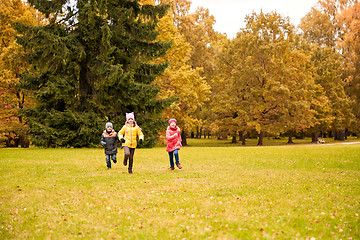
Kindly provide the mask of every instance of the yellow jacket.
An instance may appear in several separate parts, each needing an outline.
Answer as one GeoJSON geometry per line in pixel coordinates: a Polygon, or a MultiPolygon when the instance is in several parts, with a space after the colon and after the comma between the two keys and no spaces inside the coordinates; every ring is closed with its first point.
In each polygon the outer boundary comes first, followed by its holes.
{"type": "Polygon", "coordinates": [[[139,136],[139,140],[140,139],[144,140],[144,136],[139,126],[138,125],[132,126],[131,126],[128,124],[127,124],[123,126],[119,133],[119,137],[120,141],[123,137],[125,139],[125,143],[121,144],[124,146],[126,146],[130,148],[136,148],[137,144],[137,136],[139,136]],[[124,136],[125,134],[125,138],[124,136]]]}

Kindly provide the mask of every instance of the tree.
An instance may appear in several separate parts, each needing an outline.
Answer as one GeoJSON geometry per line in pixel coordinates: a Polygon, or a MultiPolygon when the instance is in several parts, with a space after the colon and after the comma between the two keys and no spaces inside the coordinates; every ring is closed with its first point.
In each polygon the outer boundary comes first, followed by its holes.
{"type": "Polygon", "coordinates": [[[275,135],[289,131],[298,131],[311,126],[313,117],[310,103],[314,92],[314,85],[310,70],[307,66],[308,59],[304,53],[300,50],[299,39],[288,19],[282,17],[276,13],[265,14],[261,12],[259,15],[255,13],[246,17],[247,23],[246,27],[239,32],[236,38],[232,40],[218,60],[220,65],[221,79],[226,82],[218,81],[224,90],[218,93],[224,101],[217,101],[219,108],[224,107],[236,124],[241,127],[241,131],[255,129],[259,135],[258,145],[263,145],[264,132],[275,135]]]}
{"type": "MultiPolygon", "coordinates": [[[[215,56],[216,54],[216,45],[226,37],[223,35],[216,32],[213,27],[215,23],[215,18],[210,13],[208,9],[202,8],[198,8],[194,13],[190,13],[191,0],[175,0],[171,2],[170,0],[173,12],[174,23],[180,33],[185,39],[186,42],[190,44],[191,48],[190,52],[190,56],[188,64],[194,69],[201,69],[200,74],[209,85],[211,85],[211,80],[216,74],[215,56]]],[[[197,137],[200,137],[203,129],[208,128],[208,123],[213,115],[208,103],[203,106],[199,107],[193,115],[193,119],[197,121],[193,121],[192,132],[196,131],[197,137]]],[[[212,94],[208,94],[209,100],[212,94]]]]}
{"type": "Polygon", "coordinates": [[[167,63],[155,64],[150,62],[166,53],[172,43],[155,41],[158,35],[155,29],[159,20],[166,14],[168,7],[163,5],[142,5],[137,1],[124,0],[94,1],[80,0],[76,1],[74,6],[68,4],[64,1],[30,0],[31,4],[49,18],[49,24],[38,27],[33,27],[21,25],[17,26],[18,31],[23,34],[18,40],[25,48],[31,50],[30,60],[34,67],[31,73],[24,76],[24,86],[34,91],[38,105],[24,113],[29,122],[34,139],[35,144],[45,146],[72,146],[77,147],[90,146],[98,143],[100,133],[106,121],[111,121],[115,123],[115,128],[120,128],[125,119],[125,113],[134,111],[138,123],[143,127],[148,146],[156,143],[158,130],[164,127],[165,122],[161,118],[162,111],[172,102],[168,99],[157,99],[160,88],[152,82],[167,68],[167,63]]]}
{"type": "Polygon", "coordinates": [[[22,47],[16,43],[15,34],[15,30],[11,24],[17,22],[34,26],[41,24],[42,17],[31,7],[19,0],[0,1],[0,53],[0,97],[1,101],[0,108],[0,134],[5,136],[6,147],[17,147],[19,144],[23,147],[29,147],[28,128],[20,113],[21,110],[32,104],[31,97],[27,92],[20,88],[20,77],[22,73],[30,68],[26,53],[22,47]]]}
{"type": "MultiPolygon", "coordinates": [[[[353,116],[351,106],[352,108],[352,103],[345,91],[345,86],[346,82],[343,80],[342,71],[344,68],[343,61],[343,57],[339,53],[335,52],[328,48],[319,48],[314,51],[313,60],[315,67],[316,65],[317,71],[316,82],[322,86],[325,92],[325,96],[329,99],[330,103],[330,113],[333,119],[330,126],[330,130],[337,132],[343,131],[350,126],[353,116]]],[[[338,140],[344,140],[345,134],[341,137],[337,136],[338,140]]]]}
{"type": "Polygon", "coordinates": [[[183,136],[183,145],[186,145],[186,135],[184,135],[186,129],[189,129],[199,121],[194,115],[199,108],[201,108],[208,99],[207,95],[210,91],[210,87],[201,75],[201,70],[203,69],[197,68],[193,69],[189,62],[191,54],[191,46],[180,33],[174,24],[173,15],[171,12],[160,20],[158,29],[160,33],[158,37],[158,41],[172,41],[172,47],[165,56],[156,60],[155,63],[168,62],[170,66],[165,71],[162,75],[158,77],[155,81],[161,88],[160,95],[159,93],[160,98],[177,98],[170,107],[165,110],[163,116],[168,119],[171,118],[176,118],[180,127],[181,127],[183,136]]]}
{"type": "Polygon", "coordinates": [[[303,37],[313,44],[317,44],[323,46],[333,47],[336,45],[336,41],[338,30],[338,23],[335,17],[336,13],[336,7],[325,4],[325,2],[319,1],[317,5],[311,8],[310,12],[306,14],[306,16],[301,19],[300,28],[303,32],[303,37]]]}
{"type": "MultiPolygon", "coordinates": [[[[202,68],[201,75],[203,77],[211,87],[212,80],[216,75],[217,70],[215,62],[217,50],[217,45],[226,37],[214,30],[214,25],[216,22],[214,16],[210,14],[209,10],[201,7],[196,9],[194,13],[186,15],[184,14],[176,17],[179,30],[186,40],[192,46],[190,61],[190,65],[194,68],[202,68]]],[[[201,108],[199,108],[196,114],[196,118],[201,119],[195,126],[196,136],[201,138],[201,132],[205,127],[209,131],[208,127],[213,120],[213,109],[209,108],[209,104],[207,104],[201,108]]],[[[209,99],[211,100],[211,95],[209,95],[209,99]]]]}
{"type": "Polygon", "coordinates": [[[340,29],[342,36],[337,43],[340,50],[345,57],[345,66],[348,66],[345,70],[346,84],[345,89],[348,95],[353,101],[353,105],[352,107],[355,118],[350,127],[351,131],[355,132],[360,133],[360,19],[359,15],[360,9],[360,3],[357,1],[346,1],[347,4],[344,4],[341,8],[341,12],[336,15],[338,20],[341,24],[340,29]]]}
{"type": "Polygon", "coordinates": [[[304,17],[300,26],[303,32],[304,37],[313,45],[312,62],[316,69],[316,82],[321,85],[328,102],[328,106],[322,105],[327,110],[320,110],[317,106],[316,108],[319,112],[320,120],[314,130],[313,142],[317,140],[316,136],[318,131],[334,131],[336,139],[344,140],[345,134],[345,129],[350,127],[356,113],[357,105],[352,104],[357,101],[355,96],[353,102],[346,93],[345,89],[357,89],[348,86],[354,83],[356,84],[356,71],[353,71],[354,67],[353,63],[355,59],[351,57],[357,55],[353,53],[349,53],[350,46],[358,46],[356,39],[352,39],[351,43],[346,41],[349,23],[343,19],[352,14],[347,14],[345,9],[351,9],[354,5],[354,1],[346,1],[330,0],[324,1],[320,0],[315,8],[312,8],[311,12],[304,17]],[[351,109],[353,105],[353,113],[351,109]]]}

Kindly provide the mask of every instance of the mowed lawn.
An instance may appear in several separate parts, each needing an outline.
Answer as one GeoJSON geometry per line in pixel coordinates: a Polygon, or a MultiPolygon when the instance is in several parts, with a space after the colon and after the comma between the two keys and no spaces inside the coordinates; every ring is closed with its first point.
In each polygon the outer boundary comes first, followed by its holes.
{"type": "Polygon", "coordinates": [[[110,170],[106,169],[103,149],[0,149],[0,239],[208,239],[360,239],[359,227],[360,199],[360,144],[347,145],[324,145],[249,147],[185,147],[180,150],[180,159],[183,166],[182,170],[169,171],[168,157],[165,148],[137,149],[135,153],[134,174],[130,175],[122,164],[123,152],[118,153],[118,163],[110,170]]]}

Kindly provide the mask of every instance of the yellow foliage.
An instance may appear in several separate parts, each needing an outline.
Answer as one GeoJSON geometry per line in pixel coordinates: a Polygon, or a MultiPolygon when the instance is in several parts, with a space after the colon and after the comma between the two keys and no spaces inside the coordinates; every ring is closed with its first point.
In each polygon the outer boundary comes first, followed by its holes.
{"type": "Polygon", "coordinates": [[[6,142],[8,146],[16,146],[21,139],[22,142],[27,132],[27,126],[23,123],[23,119],[18,114],[18,110],[25,108],[27,104],[31,104],[30,98],[27,95],[20,87],[20,75],[30,67],[26,58],[26,54],[21,46],[16,43],[16,32],[10,23],[15,22],[30,25],[37,25],[41,23],[41,17],[35,10],[20,0],[0,1],[0,4],[0,74],[0,137],[6,142]]]}
{"type": "Polygon", "coordinates": [[[179,32],[174,25],[172,15],[171,13],[170,13],[161,19],[158,25],[158,30],[160,33],[157,40],[168,41],[172,41],[173,45],[166,55],[160,59],[157,60],[156,63],[163,62],[168,62],[170,65],[168,69],[159,77],[155,81],[161,88],[160,98],[176,97],[177,100],[164,112],[164,118],[176,118],[178,121],[182,129],[188,129],[199,121],[193,115],[208,99],[207,95],[210,91],[210,87],[200,73],[203,69],[199,68],[193,69],[189,64],[191,50],[191,46],[179,32]]]}

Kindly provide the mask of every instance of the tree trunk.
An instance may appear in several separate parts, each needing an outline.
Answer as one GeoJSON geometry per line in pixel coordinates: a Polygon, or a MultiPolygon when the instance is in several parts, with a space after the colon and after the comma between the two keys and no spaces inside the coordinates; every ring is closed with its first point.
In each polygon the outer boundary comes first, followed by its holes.
{"type": "Polygon", "coordinates": [[[313,132],[312,135],[312,143],[316,143],[318,140],[318,133],[317,132],[313,132]]]}
{"type": "Polygon", "coordinates": [[[232,143],[237,143],[237,138],[236,140],[237,135],[236,137],[236,131],[232,138],[232,143]]]}
{"type": "Polygon", "coordinates": [[[196,128],[196,139],[199,139],[200,131],[198,125],[196,128]]]}
{"type": "Polygon", "coordinates": [[[289,134],[288,138],[288,142],[287,143],[289,144],[293,144],[294,143],[293,140],[293,131],[290,131],[289,134]]]}
{"type": "Polygon", "coordinates": [[[30,143],[28,137],[24,136],[20,136],[20,138],[19,142],[22,148],[29,148],[30,143]]]}
{"type": "Polygon", "coordinates": [[[242,132],[239,132],[239,137],[240,135],[239,139],[242,143],[243,147],[245,144],[245,136],[244,131],[240,131],[242,132]]]}
{"type": "Polygon", "coordinates": [[[299,138],[300,139],[304,139],[305,138],[305,134],[304,131],[301,131],[299,138]]]}
{"type": "Polygon", "coordinates": [[[328,131],[328,137],[331,138],[333,137],[333,132],[332,131],[328,131]]]}
{"type": "Polygon", "coordinates": [[[208,131],[205,131],[204,129],[203,134],[205,140],[208,135],[209,137],[209,135],[208,131]]]}
{"type": "Polygon", "coordinates": [[[337,131],[335,132],[335,136],[334,140],[345,141],[345,130],[339,130],[341,131],[337,131]]]}
{"type": "Polygon", "coordinates": [[[91,88],[89,82],[90,75],[88,71],[88,68],[86,60],[82,61],[81,66],[79,77],[79,87],[80,105],[81,107],[85,107],[85,108],[89,106],[87,99],[91,91],[91,88]]]}
{"type": "Polygon", "coordinates": [[[187,140],[185,131],[181,131],[182,145],[183,146],[187,146],[187,140]]]}
{"type": "Polygon", "coordinates": [[[263,131],[260,131],[258,138],[258,142],[257,146],[263,146],[263,141],[264,135],[263,131]]]}
{"type": "Polygon", "coordinates": [[[346,137],[350,136],[350,131],[347,129],[345,129],[345,140],[349,139],[346,137]]]}

